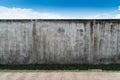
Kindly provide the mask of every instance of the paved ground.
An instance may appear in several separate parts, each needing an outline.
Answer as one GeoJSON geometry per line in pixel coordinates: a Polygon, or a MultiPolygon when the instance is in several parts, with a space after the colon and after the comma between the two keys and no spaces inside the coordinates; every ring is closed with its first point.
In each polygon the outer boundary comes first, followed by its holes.
{"type": "Polygon", "coordinates": [[[0,80],[120,80],[120,72],[0,72],[0,80]]]}

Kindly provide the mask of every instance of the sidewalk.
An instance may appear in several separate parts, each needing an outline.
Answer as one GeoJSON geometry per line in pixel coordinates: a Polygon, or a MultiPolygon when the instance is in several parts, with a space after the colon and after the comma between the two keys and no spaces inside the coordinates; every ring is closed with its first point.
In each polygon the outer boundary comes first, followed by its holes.
{"type": "Polygon", "coordinates": [[[86,72],[88,71],[84,72],[80,72],[82,71],[78,72],[63,72],[65,71],[57,72],[46,72],[42,71],[44,72],[0,72],[0,80],[120,80],[120,72],[86,72]]]}

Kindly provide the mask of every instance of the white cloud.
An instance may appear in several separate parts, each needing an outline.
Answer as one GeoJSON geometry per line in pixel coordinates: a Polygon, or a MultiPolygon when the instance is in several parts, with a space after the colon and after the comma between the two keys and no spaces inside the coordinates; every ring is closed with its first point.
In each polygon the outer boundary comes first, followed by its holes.
{"type": "Polygon", "coordinates": [[[102,14],[90,15],[82,18],[85,19],[110,19],[114,16],[106,13],[102,13],[104,14],[100,13],[102,14]]]}
{"type": "Polygon", "coordinates": [[[120,10],[120,5],[118,8],[119,12],[120,10]]]}
{"type": "Polygon", "coordinates": [[[89,19],[120,19],[120,6],[118,6],[118,10],[110,11],[112,12],[107,12],[95,15],[91,16],[87,16],[84,18],[89,19]]]}
{"type": "Polygon", "coordinates": [[[69,13],[67,16],[63,16],[59,14],[47,12],[46,13],[35,11],[31,9],[21,8],[10,8],[2,6],[0,6],[0,19],[119,19],[120,17],[120,5],[117,11],[116,10],[112,12],[112,10],[110,13],[108,12],[109,13],[105,12],[107,13],[102,13],[94,15],[90,14],[88,15],[84,15],[78,14],[80,15],[74,15],[73,13],[74,17],[69,15],[69,13]]]}
{"type": "Polygon", "coordinates": [[[117,19],[120,19],[120,14],[118,14],[113,18],[117,19]]]}
{"type": "Polygon", "coordinates": [[[118,8],[118,12],[117,13],[113,18],[118,19],[120,19],[120,5],[118,8]]]}
{"type": "Polygon", "coordinates": [[[35,11],[31,9],[17,8],[7,8],[9,7],[0,6],[0,19],[64,19],[68,17],[65,17],[58,14],[46,12],[47,13],[43,13],[36,11],[35,11]]]}

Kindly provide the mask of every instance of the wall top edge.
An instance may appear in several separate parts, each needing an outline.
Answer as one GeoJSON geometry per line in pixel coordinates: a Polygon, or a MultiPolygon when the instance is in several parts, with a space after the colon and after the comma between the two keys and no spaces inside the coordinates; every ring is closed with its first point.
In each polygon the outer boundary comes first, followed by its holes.
{"type": "Polygon", "coordinates": [[[0,21],[120,21],[120,19],[0,19],[0,21]]]}

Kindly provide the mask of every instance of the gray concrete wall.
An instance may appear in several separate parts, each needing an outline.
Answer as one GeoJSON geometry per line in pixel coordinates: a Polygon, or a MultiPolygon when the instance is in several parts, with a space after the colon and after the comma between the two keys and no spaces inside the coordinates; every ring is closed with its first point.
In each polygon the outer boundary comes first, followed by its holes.
{"type": "Polygon", "coordinates": [[[0,20],[0,64],[74,64],[78,63],[81,64],[85,63],[96,64],[119,63],[120,63],[120,20],[0,20]]]}

